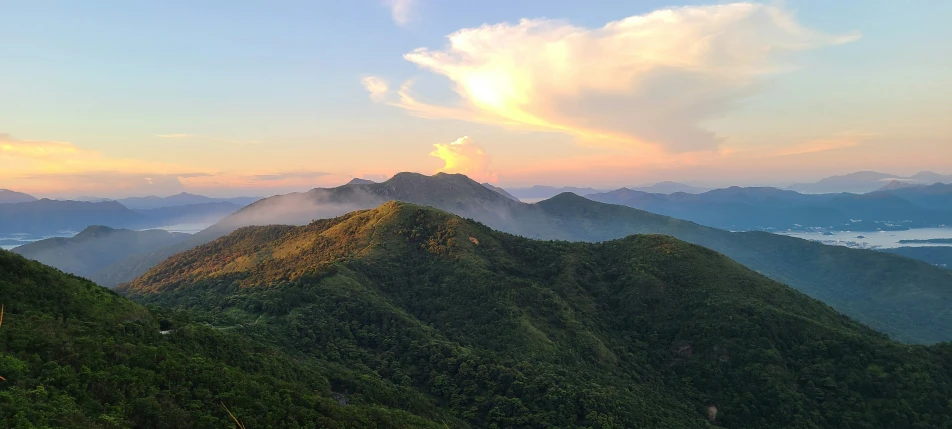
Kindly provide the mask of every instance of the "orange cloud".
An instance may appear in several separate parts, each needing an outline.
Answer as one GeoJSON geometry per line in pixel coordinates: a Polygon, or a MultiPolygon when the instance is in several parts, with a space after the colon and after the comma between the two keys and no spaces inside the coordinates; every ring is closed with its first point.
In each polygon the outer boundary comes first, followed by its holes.
{"type": "Polygon", "coordinates": [[[434,144],[435,150],[429,154],[440,159],[446,164],[439,170],[440,172],[464,174],[477,181],[484,182],[498,182],[497,174],[489,171],[490,158],[480,146],[472,141],[467,135],[449,143],[440,143],[434,144]]]}
{"type": "Polygon", "coordinates": [[[78,155],[81,151],[73,145],[66,142],[23,140],[15,139],[7,134],[0,134],[0,157],[17,158],[48,159],[59,158],[78,155]]]}
{"type": "Polygon", "coordinates": [[[561,21],[539,19],[465,29],[449,35],[449,44],[444,50],[417,49],[403,57],[431,72],[449,78],[461,102],[458,108],[420,101],[411,94],[409,81],[400,90],[397,105],[421,117],[458,119],[520,129],[571,134],[587,144],[619,148],[637,148],[645,156],[657,156],[659,152],[688,152],[715,148],[721,140],[700,125],[702,121],[730,109],[734,102],[750,93],[759,76],[784,70],[774,55],[787,51],[805,50],[852,41],[859,35],[830,36],[802,27],[790,12],[778,6],[741,3],[724,5],[672,8],[611,22],[598,29],[580,28],[561,21]]]}

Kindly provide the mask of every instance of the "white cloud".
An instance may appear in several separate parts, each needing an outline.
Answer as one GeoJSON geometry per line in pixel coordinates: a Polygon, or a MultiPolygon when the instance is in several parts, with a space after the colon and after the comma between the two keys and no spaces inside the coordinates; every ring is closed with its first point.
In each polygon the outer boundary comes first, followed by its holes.
{"type": "Polygon", "coordinates": [[[394,22],[399,25],[403,26],[409,23],[411,12],[416,3],[416,0],[385,0],[386,5],[391,8],[391,15],[394,22]]]}
{"type": "Polygon", "coordinates": [[[387,82],[382,78],[374,76],[367,76],[362,79],[362,82],[366,90],[370,93],[370,97],[373,101],[378,102],[382,101],[386,96],[389,90],[387,82]]]}
{"type": "Polygon", "coordinates": [[[791,69],[782,62],[781,54],[850,42],[860,35],[831,36],[801,26],[791,12],[779,6],[739,3],[725,5],[672,8],[611,22],[598,29],[581,28],[562,21],[536,19],[464,29],[450,35],[448,47],[440,50],[421,48],[405,55],[405,59],[452,81],[462,106],[431,104],[415,99],[406,83],[398,92],[400,101],[393,103],[423,117],[449,118],[500,125],[512,128],[568,133],[593,144],[669,152],[712,150],[720,139],[701,125],[702,121],[729,110],[735,102],[754,91],[761,76],[791,69]]]}
{"type": "Polygon", "coordinates": [[[495,182],[499,179],[496,174],[489,171],[490,157],[486,152],[467,135],[449,143],[440,143],[433,145],[436,149],[429,154],[444,161],[445,166],[439,170],[440,172],[465,174],[474,180],[482,182],[495,182]]]}

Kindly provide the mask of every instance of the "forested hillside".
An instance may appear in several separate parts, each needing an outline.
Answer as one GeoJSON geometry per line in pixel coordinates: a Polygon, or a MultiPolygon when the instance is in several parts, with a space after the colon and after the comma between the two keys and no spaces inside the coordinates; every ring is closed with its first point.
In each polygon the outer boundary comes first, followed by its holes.
{"type": "Polygon", "coordinates": [[[693,427],[768,428],[795,427],[952,427],[952,348],[947,344],[929,347],[901,345],[794,290],[759,275],[713,251],[663,236],[643,235],[598,244],[535,241],[498,232],[441,211],[403,203],[388,203],[379,208],[300,226],[249,227],[168,260],[121,290],[137,300],[183,310],[216,325],[241,326],[240,331],[288,350],[353,368],[364,368],[397,385],[416,390],[474,427],[693,427]]]}
{"type": "Polygon", "coordinates": [[[191,322],[186,316],[159,309],[147,309],[99,286],[0,249],[0,304],[4,304],[0,339],[0,428],[235,428],[226,407],[249,428],[346,428],[467,427],[417,392],[381,379],[358,365],[346,367],[297,354],[289,355],[255,340],[240,329],[219,329],[191,322]]]}
{"type": "Polygon", "coordinates": [[[314,219],[338,216],[353,210],[373,208],[387,201],[397,200],[435,207],[484,223],[495,229],[531,238],[597,242],[621,238],[633,234],[665,234],[718,251],[754,270],[823,301],[836,309],[901,341],[927,344],[952,340],[952,273],[929,264],[880,252],[830,246],[790,237],[758,232],[734,233],[622,206],[595,202],[573,194],[565,193],[535,204],[526,204],[511,200],[462,175],[441,173],[431,176],[401,172],[384,183],[356,184],[272,197],[258,201],[180,244],[159,250],[144,257],[136,256],[117,262],[104,271],[113,282],[129,281],[171,256],[227,234],[242,226],[278,224],[306,224],[314,219]]]}

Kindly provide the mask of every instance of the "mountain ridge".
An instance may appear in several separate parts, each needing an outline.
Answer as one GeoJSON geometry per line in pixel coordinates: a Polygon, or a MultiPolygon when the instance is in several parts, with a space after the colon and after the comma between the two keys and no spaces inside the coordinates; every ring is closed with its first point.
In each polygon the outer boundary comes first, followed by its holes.
{"type": "MultiPolygon", "coordinates": [[[[641,235],[600,243],[532,240],[492,230],[486,226],[439,210],[402,202],[389,202],[377,207],[303,225],[247,227],[170,259],[121,291],[142,302],[192,311],[212,320],[255,321],[255,328],[285,348],[323,358],[348,349],[346,360],[354,365],[377,365],[384,380],[400,380],[442,400],[457,398],[462,418],[476,427],[588,427],[601,420],[622,427],[706,427],[709,422],[726,427],[816,427],[854,425],[884,427],[919,418],[926,427],[939,427],[950,404],[919,399],[950,392],[948,346],[903,346],[798,292],[755,273],[718,253],[665,236],[641,235]],[[859,389],[844,381],[871,374],[897,371],[906,364],[902,377],[920,377],[924,383],[894,383],[873,376],[859,389]],[[510,377],[535,379],[532,385],[558,386],[558,390],[513,390],[510,377]],[[505,412],[497,406],[519,397],[518,407],[505,412]],[[911,398],[910,409],[896,407],[898,397],[911,398]],[[349,325],[352,336],[334,334],[349,325]],[[545,411],[555,402],[563,411],[545,411]],[[452,375],[460,361],[469,362],[452,375]],[[498,379],[491,374],[512,374],[498,379]]],[[[554,203],[581,197],[563,193],[554,203]]]]}

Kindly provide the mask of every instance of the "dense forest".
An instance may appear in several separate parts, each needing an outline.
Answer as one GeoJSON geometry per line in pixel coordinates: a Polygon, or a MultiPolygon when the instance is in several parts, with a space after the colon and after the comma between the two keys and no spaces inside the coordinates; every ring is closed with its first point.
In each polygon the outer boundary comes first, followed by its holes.
{"type": "Polygon", "coordinates": [[[725,427],[736,428],[887,427],[952,428],[952,345],[926,346],[903,345],[840,314],[820,302],[751,271],[713,251],[663,236],[643,235],[597,244],[531,240],[501,233],[441,211],[402,203],[390,204],[301,227],[281,226],[243,228],[228,236],[172,258],[120,291],[140,301],[184,312],[196,319],[295,354],[357,371],[424,396],[459,421],[477,427],[725,427]]]}
{"type": "Polygon", "coordinates": [[[0,301],[4,308],[0,335],[0,428],[235,428],[230,411],[248,428],[467,427],[450,413],[435,406],[432,400],[413,390],[381,379],[360,366],[347,367],[300,354],[287,354],[235,330],[221,329],[190,321],[187,315],[155,308],[148,309],[88,281],[0,250],[0,301]]]}

